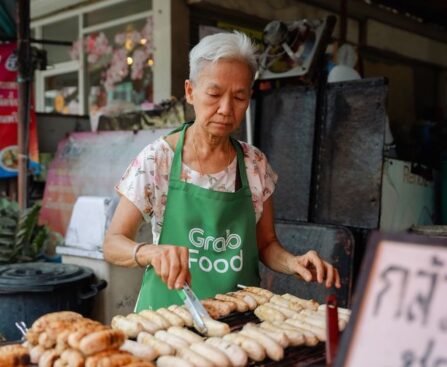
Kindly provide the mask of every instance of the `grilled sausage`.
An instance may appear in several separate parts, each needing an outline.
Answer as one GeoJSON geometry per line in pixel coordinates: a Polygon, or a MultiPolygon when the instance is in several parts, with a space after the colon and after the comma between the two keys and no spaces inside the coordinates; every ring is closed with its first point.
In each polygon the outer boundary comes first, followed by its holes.
{"type": "Polygon", "coordinates": [[[242,367],[247,365],[248,359],[247,353],[238,345],[227,340],[217,337],[211,337],[206,340],[206,344],[207,343],[216,347],[226,354],[231,363],[233,367],[242,367]]]}
{"type": "Polygon", "coordinates": [[[242,335],[238,333],[231,333],[224,336],[223,339],[231,342],[240,346],[247,354],[250,359],[259,362],[264,360],[266,356],[265,348],[261,344],[255,340],[249,337],[242,335]]]}
{"type": "Polygon", "coordinates": [[[208,344],[204,342],[194,343],[190,346],[190,349],[198,353],[204,357],[210,360],[215,366],[220,367],[230,367],[231,363],[226,354],[216,347],[212,345],[208,344]]]}
{"type": "Polygon", "coordinates": [[[156,363],[158,367],[195,367],[192,363],[186,360],[179,357],[171,356],[163,356],[159,358],[158,358],[156,363]]]}
{"type": "Polygon", "coordinates": [[[240,334],[245,335],[254,339],[264,346],[267,356],[271,359],[275,361],[281,360],[284,356],[284,351],[282,347],[274,340],[272,338],[253,328],[243,328],[240,332],[240,334]]]}
{"type": "Polygon", "coordinates": [[[148,345],[152,347],[157,351],[159,355],[171,355],[175,354],[175,349],[170,345],[165,342],[160,340],[156,338],[152,335],[146,332],[142,332],[138,335],[137,340],[138,344],[139,343],[148,345]]]}
{"type": "Polygon", "coordinates": [[[173,326],[168,329],[168,332],[172,334],[180,337],[185,340],[190,344],[194,343],[195,342],[199,342],[203,341],[203,338],[197,334],[185,328],[174,326],[173,326]]]}
{"type": "Polygon", "coordinates": [[[136,320],[127,318],[121,315],[117,315],[112,318],[111,325],[113,329],[115,329],[123,331],[126,336],[132,338],[136,338],[139,333],[144,330],[143,326],[137,321],[136,320]]]}
{"type": "Polygon", "coordinates": [[[86,356],[94,354],[107,349],[118,348],[123,344],[126,339],[125,334],[120,330],[116,330],[113,329],[109,330],[104,330],[95,332],[84,337],[80,342],[79,346],[79,350],[86,356]]]}
{"type": "Polygon", "coordinates": [[[153,347],[149,345],[140,343],[130,340],[126,340],[122,346],[121,344],[120,350],[125,351],[131,354],[136,357],[140,358],[146,361],[152,361],[158,357],[159,355],[158,351],[153,347]]]}
{"type": "Polygon", "coordinates": [[[19,344],[15,344],[13,345],[9,345],[0,347],[0,366],[9,367],[18,367],[27,366],[30,362],[30,356],[28,352],[28,349],[19,344]]]}
{"type": "Polygon", "coordinates": [[[209,360],[200,354],[194,351],[189,348],[182,348],[178,350],[177,351],[177,356],[178,356],[190,362],[196,367],[214,367],[214,364],[209,360]]]}

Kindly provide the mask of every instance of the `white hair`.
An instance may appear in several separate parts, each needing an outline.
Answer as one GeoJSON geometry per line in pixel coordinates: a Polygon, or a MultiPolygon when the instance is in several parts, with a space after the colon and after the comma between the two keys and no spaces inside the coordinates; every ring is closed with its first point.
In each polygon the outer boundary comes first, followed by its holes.
{"type": "Polygon", "coordinates": [[[199,43],[193,47],[189,54],[189,66],[190,68],[189,79],[194,82],[205,65],[211,62],[216,62],[223,59],[240,60],[246,63],[249,67],[252,73],[253,79],[257,69],[256,50],[255,46],[249,37],[242,33],[235,31],[232,33],[219,33],[207,36],[201,39],[199,43]]]}

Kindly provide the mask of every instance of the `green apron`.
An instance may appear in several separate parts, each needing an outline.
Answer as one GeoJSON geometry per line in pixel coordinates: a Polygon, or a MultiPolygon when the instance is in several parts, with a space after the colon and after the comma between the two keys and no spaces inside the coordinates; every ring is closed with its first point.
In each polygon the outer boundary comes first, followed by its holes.
{"type": "MultiPolygon", "coordinates": [[[[241,146],[238,142],[232,139],[236,152],[241,188],[235,192],[222,192],[205,189],[180,180],[182,165],[182,154],[185,132],[192,123],[187,123],[173,132],[181,131],[171,167],[167,200],[159,243],[183,246],[189,248],[189,266],[191,274],[192,289],[200,299],[212,297],[219,293],[234,291],[238,284],[251,285],[259,285],[258,254],[256,239],[256,219],[241,146]]],[[[174,304],[183,304],[176,290],[169,290],[166,285],[156,273],[152,267],[148,267],[145,272],[135,310],[137,312],[146,309],[156,309],[174,304]]]]}

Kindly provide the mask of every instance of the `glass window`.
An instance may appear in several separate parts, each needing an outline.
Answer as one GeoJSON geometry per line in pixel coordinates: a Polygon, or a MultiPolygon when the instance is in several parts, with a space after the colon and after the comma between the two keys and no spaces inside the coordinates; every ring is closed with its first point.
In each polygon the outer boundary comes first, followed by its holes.
{"type": "Polygon", "coordinates": [[[146,102],[152,102],[152,86],[153,82],[152,67],[154,63],[153,56],[152,27],[152,16],[147,19],[142,19],[131,23],[113,27],[87,35],[84,40],[85,56],[85,62],[87,73],[85,82],[88,99],[88,111],[91,113],[112,101],[124,101],[139,105],[146,102]]]}
{"type": "Polygon", "coordinates": [[[44,112],[50,113],[69,114],[80,114],[79,105],[78,76],[78,72],[76,71],[57,75],[45,78],[44,107],[44,112]]]}
{"type": "Polygon", "coordinates": [[[127,0],[120,3],[110,6],[106,8],[102,8],[91,12],[84,15],[84,27],[87,27],[117,19],[147,11],[152,9],[152,0],[127,0]]]}
{"type": "MultiPolygon", "coordinates": [[[[74,18],[65,19],[61,21],[43,26],[42,29],[42,40],[63,41],[67,41],[72,42],[78,38],[78,17],[72,17],[74,18]]],[[[43,46],[47,53],[48,64],[51,65],[63,62],[70,61],[70,46],[52,45],[45,45],[43,46]]]]}

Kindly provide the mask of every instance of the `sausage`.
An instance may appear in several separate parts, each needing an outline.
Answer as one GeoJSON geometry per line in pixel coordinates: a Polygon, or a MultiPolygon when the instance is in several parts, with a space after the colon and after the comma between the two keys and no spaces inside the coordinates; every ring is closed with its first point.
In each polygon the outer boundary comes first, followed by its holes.
{"type": "Polygon", "coordinates": [[[305,341],[304,334],[297,330],[292,330],[284,329],[268,321],[265,321],[260,324],[261,328],[266,330],[275,331],[280,331],[284,333],[287,337],[291,346],[296,346],[303,345],[305,341]]]}
{"type": "Polygon", "coordinates": [[[226,315],[236,310],[236,305],[234,302],[221,300],[213,299],[205,299],[200,302],[204,305],[215,305],[221,313],[226,315]]]}
{"type": "Polygon", "coordinates": [[[309,309],[314,310],[314,311],[318,309],[319,305],[315,300],[308,300],[302,299],[293,295],[286,293],[281,296],[287,300],[295,302],[299,304],[305,308],[309,309]]]}
{"type": "Polygon", "coordinates": [[[236,344],[218,337],[210,337],[205,342],[218,348],[223,352],[224,352],[230,361],[233,367],[242,367],[247,365],[248,359],[247,353],[239,346],[236,344]]]}
{"type": "Polygon", "coordinates": [[[190,327],[194,326],[193,325],[193,320],[192,316],[188,310],[184,307],[181,307],[177,305],[172,305],[168,307],[168,311],[169,310],[173,312],[183,319],[185,326],[190,327]]]}
{"type": "Polygon", "coordinates": [[[276,322],[272,324],[284,330],[286,330],[297,331],[303,334],[304,338],[304,344],[307,346],[313,346],[318,345],[319,341],[317,337],[314,333],[310,331],[285,322],[276,322]]]}
{"type": "Polygon", "coordinates": [[[255,309],[254,313],[260,320],[265,321],[283,321],[286,319],[285,315],[276,309],[265,304],[260,306],[259,306],[255,309]]]}
{"type": "Polygon", "coordinates": [[[289,319],[285,321],[285,322],[289,324],[300,328],[311,332],[321,341],[326,341],[326,334],[325,330],[317,326],[309,324],[306,322],[301,320],[293,319],[289,319]]]}
{"type": "Polygon", "coordinates": [[[11,345],[0,347],[0,366],[5,367],[18,367],[27,366],[30,362],[30,356],[28,352],[28,349],[19,344],[15,344],[11,345]]]}
{"type": "Polygon", "coordinates": [[[178,350],[176,355],[190,362],[196,367],[214,367],[214,364],[209,360],[200,354],[194,351],[189,348],[182,348],[178,350]]]}
{"type": "MultiPolygon", "coordinates": [[[[321,312],[309,310],[310,309],[304,309],[300,314],[309,318],[310,322],[308,323],[314,324],[323,328],[326,328],[326,312],[324,311],[321,312]]],[[[340,330],[344,330],[347,324],[347,320],[340,317],[338,319],[338,325],[340,330]]]]}
{"type": "Polygon", "coordinates": [[[190,349],[198,353],[204,357],[208,359],[217,367],[231,367],[231,363],[226,354],[216,347],[211,345],[204,342],[194,343],[190,346],[190,349]]]}
{"type": "Polygon", "coordinates": [[[111,329],[107,330],[103,330],[92,333],[82,338],[79,344],[79,349],[83,354],[87,356],[107,349],[118,348],[123,344],[126,339],[125,333],[120,330],[111,329]]]}
{"type": "Polygon", "coordinates": [[[148,345],[152,347],[157,351],[159,355],[171,355],[175,354],[175,349],[170,345],[165,342],[160,340],[156,338],[152,335],[146,332],[142,332],[138,335],[137,340],[137,342],[143,344],[148,345]]]}
{"type": "MultiPolygon", "coordinates": [[[[33,347],[32,347],[29,352],[30,358],[30,362],[33,364],[38,364],[40,358],[45,351],[45,350],[42,346],[38,345],[33,347]]],[[[0,350],[0,362],[1,362],[1,358],[2,352],[0,348],[0,350]]],[[[0,365],[4,365],[1,363],[0,363],[0,365]]]]}
{"type": "Polygon", "coordinates": [[[295,311],[290,309],[289,308],[279,304],[273,303],[268,303],[264,305],[267,305],[279,311],[284,314],[286,318],[292,318],[299,313],[295,311]]]}
{"type": "Polygon", "coordinates": [[[258,305],[261,305],[268,302],[268,298],[259,294],[254,293],[243,290],[239,290],[241,291],[235,292],[244,295],[249,295],[255,299],[258,305]]]}
{"type": "Polygon", "coordinates": [[[119,367],[124,366],[136,361],[138,360],[129,353],[122,351],[111,349],[112,350],[103,351],[87,358],[85,363],[85,367],[119,367]]]}
{"type": "Polygon", "coordinates": [[[230,304],[229,302],[222,301],[210,299],[206,299],[201,301],[201,302],[209,314],[213,319],[218,319],[218,318],[226,316],[236,309],[236,305],[233,303],[230,304]]]}
{"type": "Polygon", "coordinates": [[[149,332],[149,333],[153,334],[157,331],[160,330],[160,326],[157,324],[138,314],[132,313],[128,315],[127,314],[126,318],[132,320],[134,320],[141,324],[142,328],[143,326],[143,331],[149,332]]]}
{"type": "Polygon", "coordinates": [[[80,322],[82,323],[77,323],[73,325],[72,332],[68,335],[67,342],[69,346],[75,349],[79,349],[80,342],[82,338],[97,331],[104,330],[108,330],[105,326],[95,322],[88,323],[80,322]]]}
{"type": "Polygon", "coordinates": [[[159,325],[160,329],[166,329],[170,327],[171,325],[168,320],[159,313],[156,312],[152,310],[143,310],[138,314],[146,318],[150,321],[155,323],[159,325]]]}
{"type": "Polygon", "coordinates": [[[249,310],[249,307],[246,302],[243,301],[243,300],[236,297],[225,294],[218,294],[214,297],[218,300],[227,301],[234,303],[236,307],[237,312],[245,312],[249,310]]]}
{"type": "Polygon", "coordinates": [[[242,294],[238,292],[231,292],[226,295],[233,296],[242,300],[248,305],[250,310],[254,310],[258,305],[258,304],[252,295],[248,294],[249,293],[242,294]]]}
{"type": "Polygon", "coordinates": [[[241,335],[245,335],[254,339],[260,343],[265,349],[267,355],[271,360],[277,361],[281,360],[284,356],[284,351],[282,347],[274,340],[272,338],[253,328],[243,328],[240,332],[241,335]]]}
{"type": "Polygon", "coordinates": [[[126,336],[132,338],[136,338],[139,333],[144,330],[143,326],[137,321],[136,320],[127,318],[121,315],[117,315],[112,318],[111,325],[113,329],[115,329],[123,331],[126,336]]]}
{"type": "Polygon", "coordinates": [[[238,333],[231,333],[224,336],[223,339],[231,342],[240,346],[247,354],[250,359],[259,362],[264,360],[266,356],[265,348],[261,344],[255,340],[249,337],[242,335],[238,333]]]}
{"type": "Polygon", "coordinates": [[[245,291],[259,295],[260,295],[267,298],[267,300],[270,300],[274,295],[274,293],[266,289],[261,288],[259,287],[249,286],[242,289],[245,291]]]}
{"type": "Polygon", "coordinates": [[[177,350],[183,347],[188,347],[189,343],[184,339],[180,337],[170,333],[164,330],[160,330],[155,333],[155,337],[158,339],[167,343],[177,350]]]}
{"type": "Polygon", "coordinates": [[[125,365],[125,367],[154,367],[156,366],[152,363],[147,361],[136,361],[138,362],[133,362],[129,364],[125,365]]]}
{"type": "Polygon", "coordinates": [[[156,366],[152,363],[147,361],[136,361],[138,362],[133,362],[129,364],[125,365],[125,367],[154,367],[156,366]]]}
{"type": "Polygon", "coordinates": [[[68,342],[68,338],[71,332],[70,330],[63,330],[57,337],[56,345],[55,349],[60,353],[69,348],[68,342]]]}
{"type": "Polygon", "coordinates": [[[33,322],[31,330],[32,329],[37,332],[42,331],[46,328],[49,323],[53,321],[63,320],[67,320],[71,321],[84,318],[78,313],[70,311],[62,311],[58,312],[47,313],[33,322]]]}
{"type": "Polygon", "coordinates": [[[186,360],[179,357],[171,356],[163,356],[159,358],[158,358],[156,363],[157,367],[195,367],[192,363],[186,360]]]}
{"type": "MultiPolygon", "coordinates": [[[[351,310],[346,308],[338,307],[338,313],[344,315],[350,316],[352,311],[351,310]]],[[[322,304],[318,306],[318,311],[322,311],[326,310],[327,306],[326,304],[322,304]]]]}
{"type": "Polygon", "coordinates": [[[85,359],[83,355],[79,351],[72,349],[68,349],[64,351],[63,351],[60,356],[60,360],[64,361],[69,367],[84,367],[85,359]]]}
{"type": "Polygon", "coordinates": [[[229,333],[230,333],[230,329],[229,325],[223,322],[218,321],[211,318],[203,317],[203,321],[207,329],[207,336],[223,336],[229,333]]]}
{"type": "Polygon", "coordinates": [[[284,332],[284,331],[279,330],[273,331],[275,330],[269,330],[261,328],[256,325],[252,323],[248,323],[243,327],[246,329],[253,329],[257,330],[266,335],[270,337],[278,343],[282,348],[286,348],[290,345],[290,341],[289,340],[284,332]]]}
{"type": "MultiPolygon", "coordinates": [[[[350,316],[348,314],[339,312],[338,315],[339,323],[339,327],[342,331],[344,329],[349,321],[350,316]]],[[[326,318],[326,309],[324,308],[322,309],[320,309],[315,312],[310,310],[304,310],[305,312],[306,315],[308,313],[306,312],[313,313],[317,316],[321,317],[326,318]]]]}
{"type": "Polygon", "coordinates": [[[275,296],[271,297],[269,303],[271,303],[283,306],[288,308],[293,311],[299,312],[304,309],[303,308],[299,303],[289,300],[286,299],[278,295],[273,295],[275,296]]]}
{"type": "Polygon", "coordinates": [[[146,361],[152,361],[157,358],[159,354],[157,350],[149,345],[140,343],[130,340],[126,340],[122,346],[121,344],[120,350],[125,351],[131,354],[136,357],[140,358],[146,361]]]}
{"type": "Polygon", "coordinates": [[[185,328],[174,326],[173,326],[168,329],[168,332],[172,334],[180,337],[185,340],[190,344],[194,343],[195,342],[199,342],[203,341],[203,338],[197,334],[185,328]]]}
{"type": "Polygon", "coordinates": [[[53,367],[54,362],[58,359],[59,359],[59,353],[57,353],[54,349],[50,349],[45,351],[42,355],[39,360],[38,367],[53,367]]]}
{"type": "Polygon", "coordinates": [[[182,318],[173,312],[165,308],[161,308],[156,311],[156,312],[163,316],[166,320],[167,319],[171,326],[178,326],[183,327],[185,324],[182,318]]]}

